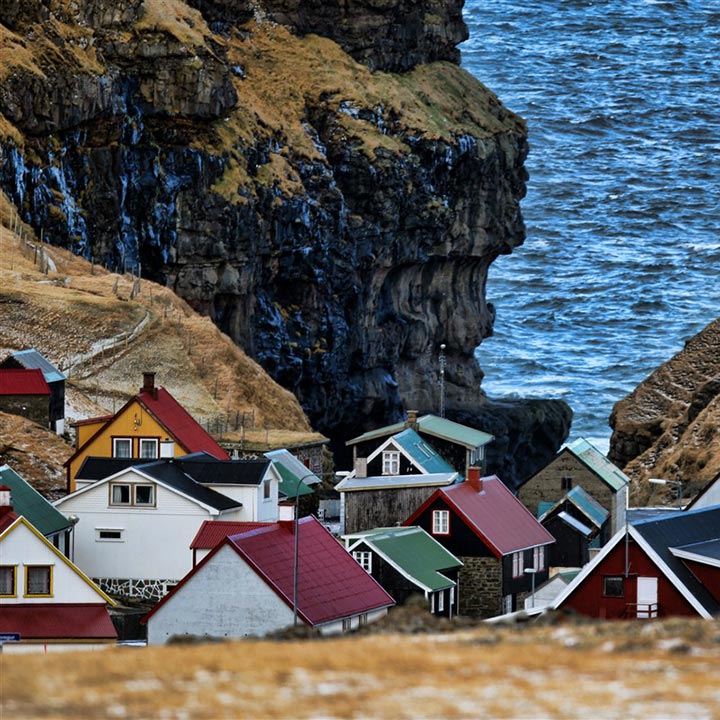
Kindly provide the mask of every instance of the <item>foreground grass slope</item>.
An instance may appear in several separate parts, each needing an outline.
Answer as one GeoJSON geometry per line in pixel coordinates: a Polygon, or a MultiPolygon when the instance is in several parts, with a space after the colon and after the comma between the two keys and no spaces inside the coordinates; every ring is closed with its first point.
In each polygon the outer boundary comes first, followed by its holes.
{"type": "Polygon", "coordinates": [[[278,642],[262,641],[143,649],[120,648],[94,653],[2,657],[2,716],[11,718],[499,718],[720,718],[720,627],[711,621],[675,621],[644,623],[609,623],[509,629],[486,626],[445,634],[418,635],[387,634],[339,639],[278,642]]]}

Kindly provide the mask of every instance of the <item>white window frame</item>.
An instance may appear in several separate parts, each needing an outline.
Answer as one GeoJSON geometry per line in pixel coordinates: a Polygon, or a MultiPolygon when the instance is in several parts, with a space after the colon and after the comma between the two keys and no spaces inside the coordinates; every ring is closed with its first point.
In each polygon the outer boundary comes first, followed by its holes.
{"type": "Polygon", "coordinates": [[[139,507],[155,507],[156,503],[156,496],[155,485],[147,483],[139,483],[133,485],[132,490],[133,505],[139,507]],[[138,502],[138,489],[150,488],[151,498],[149,502],[138,502]]]}
{"type": "Polygon", "coordinates": [[[112,456],[115,458],[133,458],[133,437],[116,437],[112,439],[112,456]],[[125,455],[120,455],[118,452],[118,447],[120,443],[129,443],[129,454],[125,455]]]}
{"type": "Polygon", "coordinates": [[[445,592],[446,591],[442,590],[438,592],[438,598],[437,611],[439,612],[443,612],[445,608],[445,603],[444,605],[445,597],[445,592]]]}
{"type": "Polygon", "coordinates": [[[263,482],[263,501],[272,501],[272,493],[271,480],[267,477],[263,482]]]}
{"type": "Polygon", "coordinates": [[[533,549],[533,565],[536,571],[541,571],[545,570],[545,546],[538,546],[533,549]]]}
{"type": "Polygon", "coordinates": [[[383,464],[382,475],[400,475],[400,452],[395,450],[385,450],[382,454],[382,462],[383,464]]]}
{"type": "Polygon", "coordinates": [[[433,510],[432,517],[432,535],[450,535],[450,530],[449,526],[450,516],[449,510],[433,510]]]}
{"type": "Polygon", "coordinates": [[[352,630],[352,618],[343,618],[342,621],[342,628],[343,632],[348,632],[352,630]]]}
{"type": "Polygon", "coordinates": [[[372,571],[372,552],[368,551],[353,551],[352,553],[353,557],[358,563],[366,572],[371,573],[372,571]]]}
{"type": "Polygon", "coordinates": [[[123,533],[124,535],[124,528],[95,527],[96,534],[95,538],[96,542],[124,542],[123,533]],[[113,534],[117,533],[117,537],[102,537],[103,533],[108,534],[112,533],[113,534]]]}
{"type": "Polygon", "coordinates": [[[139,457],[142,459],[152,460],[153,459],[158,459],[159,455],[159,440],[156,438],[139,438],[139,457]],[[143,453],[144,446],[148,446],[148,445],[153,447],[153,454],[147,455],[143,453]]]}
{"type": "Polygon", "coordinates": [[[109,504],[113,506],[128,507],[132,505],[132,500],[133,496],[132,485],[129,483],[110,483],[110,502],[109,504]],[[127,501],[117,500],[115,498],[115,489],[123,487],[127,488],[127,501]]]}
{"type": "Polygon", "coordinates": [[[513,577],[516,578],[522,577],[524,573],[524,551],[513,552],[512,561],[513,565],[512,567],[513,577]]]}

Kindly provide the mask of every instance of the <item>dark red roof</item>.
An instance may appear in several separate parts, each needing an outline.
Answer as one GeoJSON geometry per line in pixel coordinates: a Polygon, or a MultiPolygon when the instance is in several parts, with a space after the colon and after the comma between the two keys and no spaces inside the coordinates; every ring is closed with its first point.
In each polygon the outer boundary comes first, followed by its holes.
{"type": "Polygon", "coordinates": [[[499,557],[521,550],[554,542],[554,538],[535,518],[513,494],[501,480],[495,476],[482,478],[482,491],[478,492],[468,481],[456,485],[440,488],[402,524],[407,525],[416,524],[417,518],[440,496],[478,537],[499,557]]]}
{"type": "Polygon", "coordinates": [[[227,453],[175,399],[172,395],[163,388],[156,388],[155,393],[142,391],[135,398],[162,424],[189,453],[206,452],[219,459],[226,460],[230,458],[227,453]]]}
{"type": "Polygon", "coordinates": [[[41,370],[39,369],[2,369],[0,372],[0,395],[50,395],[50,389],[41,370]]]}
{"type": "Polygon", "coordinates": [[[274,524],[267,522],[214,521],[204,521],[195,537],[190,544],[190,549],[213,549],[228,536],[240,534],[260,527],[264,527],[274,524]]]}
{"type": "Polygon", "coordinates": [[[19,633],[22,640],[102,640],[117,639],[117,634],[107,610],[105,604],[24,604],[22,605],[3,605],[0,611],[0,633],[19,633]]]}
{"type": "Polygon", "coordinates": [[[12,510],[6,510],[0,513],[0,534],[6,529],[20,516],[12,510]]]}
{"type": "MultiPolygon", "coordinates": [[[[394,605],[394,600],[352,557],[316,518],[309,516],[299,520],[298,567],[298,615],[312,626],[394,605]]],[[[292,608],[294,576],[294,547],[295,537],[291,523],[274,523],[270,526],[230,537],[228,541],[284,601],[292,608]]]]}

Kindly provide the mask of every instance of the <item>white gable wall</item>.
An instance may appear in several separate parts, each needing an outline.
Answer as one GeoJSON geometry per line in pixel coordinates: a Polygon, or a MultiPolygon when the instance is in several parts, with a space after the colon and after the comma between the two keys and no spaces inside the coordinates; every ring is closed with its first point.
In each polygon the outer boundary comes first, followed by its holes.
{"type": "Polygon", "coordinates": [[[231,547],[225,545],[179,588],[147,622],[148,645],[165,644],[170,637],[187,635],[223,638],[237,638],[249,636],[261,636],[293,624],[293,611],[255,572],[231,547]]]}
{"type": "Polygon", "coordinates": [[[8,533],[0,543],[0,565],[16,565],[16,584],[17,596],[13,598],[2,598],[2,605],[24,604],[71,603],[94,603],[103,602],[104,598],[100,595],[71,567],[26,526],[20,522],[8,533]],[[25,598],[25,565],[52,565],[52,597],[25,598]]]}
{"type": "Polygon", "coordinates": [[[720,480],[716,480],[695,503],[692,507],[692,510],[711,507],[713,506],[720,505],[720,480]]]}

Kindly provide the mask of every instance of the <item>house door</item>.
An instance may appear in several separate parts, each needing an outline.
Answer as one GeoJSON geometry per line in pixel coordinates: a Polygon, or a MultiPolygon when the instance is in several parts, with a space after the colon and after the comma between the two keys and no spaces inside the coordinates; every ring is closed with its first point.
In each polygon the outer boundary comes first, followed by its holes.
{"type": "Polygon", "coordinates": [[[637,618],[644,619],[658,617],[658,581],[657,577],[637,577],[637,618]]]}

